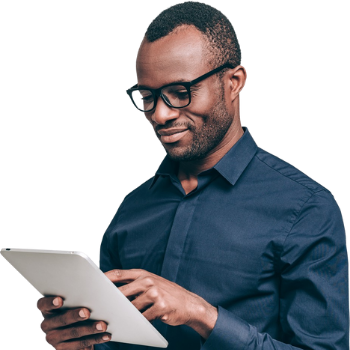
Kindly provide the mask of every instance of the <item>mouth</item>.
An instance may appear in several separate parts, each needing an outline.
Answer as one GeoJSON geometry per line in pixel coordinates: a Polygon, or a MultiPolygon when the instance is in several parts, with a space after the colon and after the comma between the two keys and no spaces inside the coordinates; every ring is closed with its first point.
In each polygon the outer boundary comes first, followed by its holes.
{"type": "Polygon", "coordinates": [[[173,143],[178,141],[183,137],[189,132],[189,129],[184,129],[172,128],[170,129],[162,129],[157,131],[157,134],[160,135],[160,139],[162,143],[173,143]]]}

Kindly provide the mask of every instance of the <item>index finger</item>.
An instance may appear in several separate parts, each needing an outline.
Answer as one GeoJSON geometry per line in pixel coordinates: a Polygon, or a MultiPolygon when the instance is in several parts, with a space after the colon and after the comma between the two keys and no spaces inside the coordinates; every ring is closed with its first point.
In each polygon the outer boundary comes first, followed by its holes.
{"type": "Polygon", "coordinates": [[[38,300],[37,304],[37,308],[44,314],[50,313],[51,311],[59,308],[63,305],[63,301],[61,297],[55,296],[49,297],[44,297],[38,300]]]}
{"type": "Polygon", "coordinates": [[[105,274],[112,282],[117,283],[115,282],[125,283],[129,283],[144,275],[148,273],[147,271],[140,269],[134,269],[126,270],[114,269],[116,270],[111,270],[107,272],[105,272],[105,274]]]}

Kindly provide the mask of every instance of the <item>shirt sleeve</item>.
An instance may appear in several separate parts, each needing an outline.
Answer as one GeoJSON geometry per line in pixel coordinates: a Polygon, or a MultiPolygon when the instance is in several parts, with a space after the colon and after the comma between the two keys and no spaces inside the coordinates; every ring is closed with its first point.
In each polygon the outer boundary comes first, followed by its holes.
{"type": "Polygon", "coordinates": [[[118,211],[112,220],[105,233],[102,240],[100,248],[100,268],[104,273],[113,269],[118,269],[122,268],[118,253],[117,239],[110,239],[110,237],[114,232],[117,228],[117,224],[120,211],[120,207],[118,211]]]}
{"type": "Polygon", "coordinates": [[[327,349],[342,350],[349,349],[349,312],[348,289],[348,263],[345,238],[345,232],[340,211],[332,195],[326,191],[321,191],[312,195],[304,204],[297,214],[295,221],[284,242],[278,265],[278,273],[280,280],[280,325],[283,335],[283,339],[276,340],[266,333],[260,332],[252,325],[219,306],[217,322],[211,334],[203,344],[201,350],[227,349],[258,350],[277,350],[298,349],[323,350],[327,349]]]}

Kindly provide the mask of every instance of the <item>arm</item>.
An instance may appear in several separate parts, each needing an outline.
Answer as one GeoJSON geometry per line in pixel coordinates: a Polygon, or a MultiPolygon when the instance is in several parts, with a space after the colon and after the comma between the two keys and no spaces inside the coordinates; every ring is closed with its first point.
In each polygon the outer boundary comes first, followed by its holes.
{"type": "Polygon", "coordinates": [[[280,319],[281,327],[285,336],[284,342],[277,341],[265,333],[261,333],[254,327],[225,309],[219,307],[219,314],[217,322],[210,336],[204,344],[202,350],[222,349],[266,350],[307,349],[318,350],[330,348],[340,350],[349,349],[348,268],[344,229],[339,209],[331,194],[321,191],[311,196],[300,210],[284,243],[279,262],[280,285],[280,319]]]}
{"type": "Polygon", "coordinates": [[[311,196],[298,213],[290,231],[286,237],[277,267],[280,278],[280,324],[284,337],[283,342],[272,338],[269,334],[259,332],[254,326],[221,307],[215,308],[198,296],[163,278],[143,270],[113,270],[105,273],[113,282],[124,283],[120,289],[144,315],[150,321],[157,318],[170,325],[188,325],[198,332],[205,341],[201,350],[230,350],[234,349],[251,350],[286,350],[307,349],[318,350],[330,348],[340,350],[348,349],[349,324],[348,319],[348,299],[347,258],[345,242],[345,234],[340,211],[330,194],[323,191],[311,196]]]}

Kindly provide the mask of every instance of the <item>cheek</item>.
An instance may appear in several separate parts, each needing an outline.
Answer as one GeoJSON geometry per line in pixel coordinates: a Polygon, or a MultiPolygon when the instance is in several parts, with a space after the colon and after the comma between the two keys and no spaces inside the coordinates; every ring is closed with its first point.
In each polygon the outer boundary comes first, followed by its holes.
{"type": "Polygon", "coordinates": [[[214,88],[210,89],[205,89],[198,92],[199,93],[195,92],[192,97],[190,107],[191,105],[191,112],[194,114],[201,116],[205,116],[209,114],[212,110],[219,100],[218,93],[214,88]]]}

